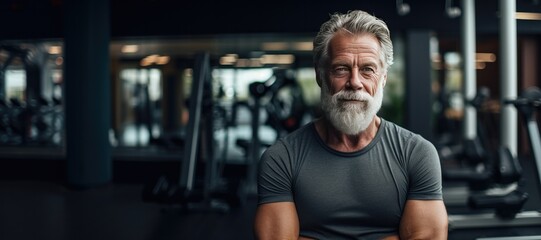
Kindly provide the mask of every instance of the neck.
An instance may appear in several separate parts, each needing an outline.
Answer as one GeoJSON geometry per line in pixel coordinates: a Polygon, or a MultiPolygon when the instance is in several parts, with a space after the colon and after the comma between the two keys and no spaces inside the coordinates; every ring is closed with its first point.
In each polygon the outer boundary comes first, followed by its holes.
{"type": "Polygon", "coordinates": [[[348,135],[343,133],[339,131],[325,118],[323,118],[316,120],[315,124],[318,134],[325,143],[330,147],[338,151],[345,152],[351,152],[358,151],[362,149],[368,145],[374,138],[378,130],[381,123],[381,119],[375,115],[373,119],[368,128],[355,135],[348,135]]]}

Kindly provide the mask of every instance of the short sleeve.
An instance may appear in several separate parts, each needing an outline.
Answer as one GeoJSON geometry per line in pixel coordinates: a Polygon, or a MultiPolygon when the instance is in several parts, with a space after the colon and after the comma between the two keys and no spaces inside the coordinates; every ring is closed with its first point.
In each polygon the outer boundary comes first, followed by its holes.
{"type": "Polygon", "coordinates": [[[442,200],[442,186],[441,165],[438,153],[433,144],[419,136],[419,141],[415,142],[412,147],[412,151],[410,155],[408,173],[409,171],[409,190],[408,199],[429,200],[442,200]]]}
{"type": "Polygon", "coordinates": [[[290,158],[287,150],[283,142],[279,141],[267,149],[263,154],[258,164],[258,204],[274,202],[292,202],[294,201],[292,189],[292,171],[290,158]]]}

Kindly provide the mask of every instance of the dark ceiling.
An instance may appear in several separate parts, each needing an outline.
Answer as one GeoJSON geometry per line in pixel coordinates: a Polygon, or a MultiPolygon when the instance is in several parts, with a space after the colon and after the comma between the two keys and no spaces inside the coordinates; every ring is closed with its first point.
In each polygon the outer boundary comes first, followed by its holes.
{"type": "MultiPolygon", "coordinates": [[[[310,41],[321,24],[334,12],[345,12],[351,9],[361,9],[371,13],[387,22],[394,36],[410,31],[423,30],[433,31],[439,38],[441,48],[453,51],[459,48],[461,21],[460,17],[452,18],[446,14],[446,0],[330,0],[326,1],[308,0],[274,0],[270,1],[228,0],[128,0],[0,0],[0,41],[46,41],[53,45],[61,43],[64,33],[66,2],[71,1],[93,3],[100,1],[108,2],[110,17],[110,27],[112,42],[110,50],[112,58],[133,61],[138,61],[147,55],[156,54],[189,59],[198,51],[210,51],[216,59],[227,53],[235,53],[247,57],[263,51],[261,46],[268,42],[287,42],[291,44],[310,41]],[[135,44],[141,46],[137,53],[124,54],[120,49],[126,44],[135,44]],[[397,2],[407,3],[410,7],[410,13],[402,16],[397,13],[397,2]]],[[[476,31],[480,45],[485,45],[483,38],[493,41],[498,39],[499,23],[499,0],[476,0],[476,31]]],[[[517,32],[522,35],[532,35],[537,39],[541,39],[541,21],[517,20],[517,32]]],[[[541,0],[516,0],[516,11],[541,13],[541,0]]],[[[311,65],[311,51],[297,51],[289,49],[286,53],[296,54],[296,62],[302,65],[311,65]]],[[[461,7],[463,0],[447,0],[453,7],[461,7]]]]}
{"type": "MultiPolygon", "coordinates": [[[[187,1],[159,0],[110,0],[111,37],[116,38],[149,37],[178,37],[212,35],[259,34],[267,34],[312,33],[317,31],[320,23],[326,20],[331,12],[344,12],[351,9],[362,9],[372,13],[386,21],[393,31],[405,31],[418,29],[433,30],[439,34],[452,36],[460,34],[460,18],[450,18],[445,13],[445,0],[403,0],[412,7],[410,13],[404,16],[397,14],[395,0],[332,0],[327,1],[297,0],[252,1],[246,0],[191,0],[187,1]]],[[[13,39],[46,39],[63,38],[63,7],[66,0],[1,0],[0,5],[0,19],[1,25],[0,40],[13,39]]],[[[499,28],[498,11],[499,0],[477,0],[476,5],[476,27],[478,34],[496,34],[499,28]]],[[[518,34],[541,34],[541,21],[517,21],[518,34]]],[[[516,0],[517,11],[524,11],[541,13],[541,4],[536,0],[516,0]]],[[[460,7],[462,2],[454,0],[451,5],[460,7]]]]}

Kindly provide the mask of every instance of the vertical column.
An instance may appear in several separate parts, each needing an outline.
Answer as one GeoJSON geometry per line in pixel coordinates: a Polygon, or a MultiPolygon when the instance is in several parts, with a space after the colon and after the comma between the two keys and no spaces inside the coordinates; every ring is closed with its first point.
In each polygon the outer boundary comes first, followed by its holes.
{"type": "Polygon", "coordinates": [[[517,112],[513,105],[507,105],[503,103],[504,100],[517,98],[517,35],[515,14],[516,10],[516,4],[514,0],[500,0],[500,4],[499,8],[501,13],[500,20],[500,56],[500,67],[501,71],[500,86],[500,101],[501,105],[500,126],[500,145],[508,148],[515,157],[517,153],[517,112]]]}
{"type": "Polygon", "coordinates": [[[65,62],[64,66],[65,86],[65,98],[67,178],[69,185],[79,188],[86,188],[98,186],[110,182],[112,178],[112,171],[111,148],[108,138],[108,133],[111,123],[111,96],[109,44],[110,39],[109,6],[109,0],[78,0],[78,1],[65,1],[65,62]]]}
{"type": "Polygon", "coordinates": [[[430,43],[431,33],[428,31],[413,31],[408,33],[407,40],[407,45],[406,64],[408,65],[406,75],[406,106],[407,112],[405,121],[407,129],[419,134],[431,142],[433,140],[432,107],[433,100],[431,84],[431,72],[430,43]]]}
{"type": "MultiPolygon", "coordinates": [[[[462,0],[462,7],[463,11],[462,20],[462,34],[461,38],[463,47],[462,52],[463,57],[464,81],[463,88],[465,101],[468,101],[474,98],[476,94],[476,65],[475,58],[476,48],[475,25],[475,5],[474,0],[462,0]]],[[[465,103],[463,135],[465,139],[472,140],[477,136],[477,127],[476,120],[477,116],[476,109],[472,106],[465,103]]]]}

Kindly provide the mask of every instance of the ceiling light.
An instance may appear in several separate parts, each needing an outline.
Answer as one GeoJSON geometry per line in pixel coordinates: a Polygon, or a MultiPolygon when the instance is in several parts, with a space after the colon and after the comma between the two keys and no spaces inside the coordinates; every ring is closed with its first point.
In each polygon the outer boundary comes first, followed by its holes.
{"type": "Polygon", "coordinates": [[[124,45],[121,50],[122,53],[134,53],[138,51],[138,45],[124,45]]]}
{"type": "Polygon", "coordinates": [[[265,51],[281,51],[288,50],[289,48],[289,44],[286,42],[264,42],[266,43],[262,43],[262,49],[265,51]]]}
{"type": "Polygon", "coordinates": [[[61,54],[62,52],[62,48],[59,46],[50,46],[48,50],[48,53],[52,55],[61,54]]]}
{"type": "Polygon", "coordinates": [[[302,51],[312,51],[313,49],[313,43],[309,41],[305,42],[297,42],[293,43],[293,50],[302,51]]]}
{"type": "Polygon", "coordinates": [[[495,62],[496,60],[496,55],[493,53],[476,53],[476,61],[479,62],[495,62]]]}
{"type": "Polygon", "coordinates": [[[521,20],[541,20],[541,13],[523,12],[516,12],[516,19],[521,20]]]}
{"type": "Polygon", "coordinates": [[[293,63],[295,59],[294,55],[290,54],[266,54],[261,57],[261,63],[264,64],[291,64],[293,63]]]}
{"type": "Polygon", "coordinates": [[[149,66],[154,64],[159,65],[164,65],[168,63],[170,59],[170,57],[168,56],[162,56],[155,54],[151,55],[150,55],[142,59],[140,63],[141,66],[149,66]]]}
{"type": "Polygon", "coordinates": [[[237,61],[238,57],[238,55],[236,54],[227,54],[223,56],[222,56],[219,61],[221,65],[232,65],[237,61]]]}
{"type": "Polygon", "coordinates": [[[141,60],[140,65],[144,67],[146,66],[150,66],[153,62],[154,61],[151,61],[147,58],[145,58],[141,60]]]}
{"type": "Polygon", "coordinates": [[[159,56],[158,58],[157,56],[156,63],[156,64],[160,65],[164,65],[168,63],[170,59],[170,57],[168,56],[159,56]]]}

